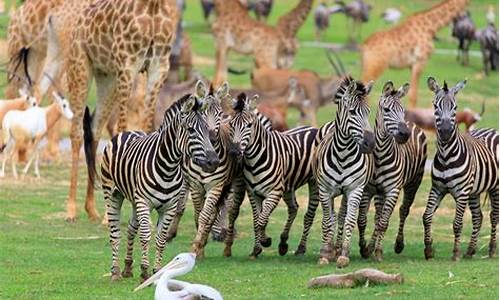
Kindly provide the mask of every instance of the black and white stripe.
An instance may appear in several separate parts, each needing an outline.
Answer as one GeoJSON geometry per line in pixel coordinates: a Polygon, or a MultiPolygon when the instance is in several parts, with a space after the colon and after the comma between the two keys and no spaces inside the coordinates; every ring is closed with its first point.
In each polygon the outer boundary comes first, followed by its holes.
{"type": "Polygon", "coordinates": [[[430,89],[435,95],[433,103],[435,114],[437,133],[437,152],[434,158],[432,170],[432,185],[423,219],[424,229],[425,256],[427,260],[433,257],[431,227],[433,215],[445,195],[450,193],[456,201],[456,210],[453,226],[454,238],[453,260],[460,260],[460,241],[463,224],[463,217],[466,206],[469,205],[472,216],[472,236],[465,257],[471,257],[476,253],[478,235],[482,224],[482,214],[480,204],[480,193],[487,192],[490,198],[491,208],[490,216],[491,222],[491,235],[488,255],[493,256],[496,252],[496,229],[498,222],[498,190],[499,186],[498,177],[498,132],[492,129],[483,129],[471,131],[470,135],[460,133],[455,118],[457,107],[455,96],[465,85],[466,81],[459,82],[455,87],[448,88],[446,81],[441,89],[434,78],[430,77],[427,82],[430,89]]]}
{"type": "Polygon", "coordinates": [[[375,125],[375,141],[374,158],[375,170],[372,178],[366,187],[360,207],[358,221],[360,254],[366,258],[375,250],[375,260],[382,261],[382,242],[399,195],[404,189],[404,197],[399,212],[400,217],[399,228],[394,249],[396,253],[401,253],[404,247],[404,225],[423,177],[427,155],[427,143],[425,133],[415,125],[404,120],[404,109],[400,100],[407,94],[409,87],[408,83],[396,90],[390,80],[384,85],[382,94],[380,98],[375,125]],[[367,213],[372,196],[375,196],[376,217],[375,215],[375,229],[369,246],[367,248],[364,235],[367,221],[367,213]]]}
{"type": "Polygon", "coordinates": [[[150,221],[150,210],[155,209],[159,212],[158,229],[156,237],[156,257],[154,269],[158,270],[161,266],[162,254],[165,246],[167,230],[175,212],[177,202],[186,196],[181,166],[182,158],[189,159],[195,163],[207,169],[217,166],[218,160],[212,145],[209,140],[208,126],[201,112],[206,108],[204,102],[192,95],[186,95],[175,103],[166,111],[163,123],[158,130],[148,135],[141,132],[123,132],[113,138],[105,149],[101,167],[102,175],[102,186],[106,203],[112,251],[112,279],[116,280],[121,277],[118,258],[120,239],[120,212],[124,198],[132,202],[132,214],[129,221],[127,251],[123,276],[131,276],[133,241],[138,230],[142,249],[141,272],[142,278],[147,278],[149,265],[148,253],[151,234],[150,221]]]}
{"type": "Polygon", "coordinates": [[[332,260],[337,258],[337,267],[345,267],[349,262],[349,258],[352,230],[355,225],[360,202],[365,186],[371,177],[373,170],[373,158],[371,154],[374,146],[374,134],[369,128],[368,118],[369,108],[366,98],[371,89],[372,83],[366,85],[347,76],[341,83],[334,100],[338,107],[335,120],[335,125],[320,142],[316,152],[314,166],[319,192],[319,198],[323,211],[322,234],[322,247],[320,253],[320,263],[328,263],[332,260]],[[340,195],[344,196],[339,214],[337,243],[332,250],[332,244],[335,222],[335,213],[333,209],[333,198],[340,195]]]}
{"type": "MultiPolygon", "coordinates": [[[[311,127],[299,129],[297,133],[282,133],[267,129],[262,125],[253,109],[255,98],[249,99],[242,93],[235,101],[234,106],[235,114],[230,121],[232,142],[239,145],[239,154],[242,158],[244,183],[252,206],[254,224],[255,242],[251,257],[257,257],[262,251],[262,246],[266,247],[271,245],[271,238],[266,236],[265,230],[272,212],[276,207],[279,201],[283,197],[288,208],[288,218],[280,237],[279,252],[283,256],[288,250],[287,242],[291,226],[297,214],[298,206],[295,196],[295,190],[306,183],[309,183],[310,199],[317,196],[315,181],[312,176],[312,160],[314,149],[314,143],[317,129],[311,127]]],[[[229,230],[231,230],[243,199],[242,197],[234,197],[229,218],[229,230]]],[[[229,254],[232,243],[231,235],[227,234],[225,254],[229,254]]]]}

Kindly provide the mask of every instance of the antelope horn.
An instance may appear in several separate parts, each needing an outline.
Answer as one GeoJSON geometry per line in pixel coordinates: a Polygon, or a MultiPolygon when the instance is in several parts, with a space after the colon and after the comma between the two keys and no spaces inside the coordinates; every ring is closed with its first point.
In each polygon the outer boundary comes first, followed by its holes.
{"type": "Polygon", "coordinates": [[[341,59],[340,58],[340,57],[337,52],[332,50],[331,53],[332,51],[336,59],[342,73],[342,75],[345,75],[347,73],[345,69],[341,59]]]}
{"type": "Polygon", "coordinates": [[[483,99],[481,111],[479,115],[480,116],[482,116],[484,114],[485,110],[485,99],[483,99]]]}
{"type": "Polygon", "coordinates": [[[342,74],[340,70],[333,60],[328,50],[325,50],[326,55],[329,62],[335,71],[336,75],[340,77],[342,76],[342,74]]]}
{"type": "Polygon", "coordinates": [[[44,72],[44,75],[48,78],[51,83],[51,84],[56,90],[56,91],[61,98],[65,98],[64,97],[61,91],[61,90],[54,80],[53,79],[48,73],[44,72]]]}

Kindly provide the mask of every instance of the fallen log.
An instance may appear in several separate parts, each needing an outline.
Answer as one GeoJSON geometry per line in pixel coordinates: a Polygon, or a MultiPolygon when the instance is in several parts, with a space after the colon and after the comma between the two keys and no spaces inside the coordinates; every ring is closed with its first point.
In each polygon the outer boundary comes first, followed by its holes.
{"type": "Polygon", "coordinates": [[[385,284],[401,284],[403,281],[403,275],[399,274],[388,274],[375,269],[360,269],[360,270],[345,274],[334,274],[313,278],[308,283],[308,288],[326,287],[341,288],[350,288],[362,285],[367,285],[374,284],[372,285],[385,284]]]}

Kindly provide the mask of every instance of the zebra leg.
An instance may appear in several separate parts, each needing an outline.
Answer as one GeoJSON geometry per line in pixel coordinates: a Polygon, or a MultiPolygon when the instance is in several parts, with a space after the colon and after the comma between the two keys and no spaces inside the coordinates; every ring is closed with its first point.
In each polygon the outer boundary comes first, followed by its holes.
{"type": "Polygon", "coordinates": [[[318,189],[317,185],[315,181],[311,181],[309,184],[309,198],[308,207],[306,212],[304,216],[304,228],[302,236],[298,247],[296,251],[295,250],[295,255],[305,255],[306,249],[307,239],[314,220],[315,214],[319,203],[318,196],[318,189]]]}
{"type": "Polygon", "coordinates": [[[112,253],[111,280],[114,281],[119,280],[121,276],[119,264],[119,247],[121,235],[120,227],[120,223],[121,209],[123,201],[123,197],[115,197],[112,193],[111,186],[105,185],[103,182],[103,187],[104,197],[106,204],[107,209],[106,209],[109,221],[108,226],[110,234],[110,241],[112,253]]]}
{"type": "Polygon", "coordinates": [[[369,258],[370,254],[366,245],[365,234],[366,227],[367,223],[367,215],[370,205],[371,196],[373,195],[365,189],[362,198],[360,205],[358,217],[359,244],[360,251],[360,255],[364,258],[369,258]]]}
{"type": "MultiPolygon", "coordinates": [[[[201,259],[204,255],[204,246],[208,238],[210,232],[211,226],[215,220],[218,212],[217,207],[217,203],[219,199],[222,192],[223,184],[218,184],[220,185],[214,187],[209,191],[202,209],[199,215],[199,223],[197,233],[192,245],[192,251],[201,259]]],[[[195,202],[195,199],[193,195],[193,202],[195,202]]]]}
{"type": "Polygon", "coordinates": [[[432,218],[439,205],[441,201],[445,195],[444,193],[438,190],[438,188],[433,185],[431,189],[423,216],[424,236],[424,243],[425,247],[424,252],[426,260],[433,258],[432,239],[431,224],[432,226],[432,218]]]}
{"type": "Polygon", "coordinates": [[[347,195],[347,209],[345,219],[345,225],[343,237],[342,250],[340,255],[337,260],[336,264],[338,268],[343,268],[349,265],[349,260],[350,250],[351,244],[352,230],[356,223],[359,206],[364,189],[364,187],[357,187],[347,195]]]}
{"type": "Polygon", "coordinates": [[[258,215],[257,226],[257,231],[259,235],[259,244],[256,244],[254,248],[254,253],[258,252],[260,246],[264,246],[262,242],[264,238],[268,239],[266,233],[266,229],[270,216],[276,207],[283,194],[282,190],[275,190],[268,193],[266,197],[262,203],[262,209],[258,215]]]}
{"type": "Polygon", "coordinates": [[[383,259],[383,255],[382,242],[389,224],[390,219],[398,198],[400,192],[400,188],[395,188],[385,195],[385,198],[382,211],[379,220],[375,226],[376,238],[374,253],[374,259],[380,263],[383,259]]]}
{"type": "Polygon", "coordinates": [[[404,194],[403,201],[399,209],[399,217],[400,221],[399,224],[398,233],[394,247],[394,251],[399,254],[403,251],[404,247],[404,230],[405,222],[409,214],[410,209],[413,204],[417,190],[420,185],[421,179],[417,183],[413,183],[404,187],[404,194]]]}
{"type": "Polygon", "coordinates": [[[129,220],[128,227],[127,247],[125,261],[125,267],[121,275],[125,278],[133,277],[132,269],[133,259],[133,252],[134,240],[138,230],[138,225],[136,208],[133,205],[132,209],[132,213],[129,220]]]}
{"type": "Polygon", "coordinates": [[[288,251],[288,246],[287,242],[289,237],[289,233],[292,225],[296,217],[298,209],[298,204],[296,200],[295,192],[289,192],[285,193],[284,197],[288,210],[288,216],[287,221],[283,230],[280,236],[279,253],[281,256],[285,255],[288,251]]]}
{"type": "Polygon", "coordinates": [[[497,252],[497,227],[499,219],[499,193],[498,186],[491,190],[488,194],[490,198],[491,208],[490,214],[491,230],[491,234],[489,248],[489,257],[491,258],[495,256],[497,252]]]}
{"type": "Polygon", "coordinates": [[[456,208],[454,221],[453,225],[454,237],[454,244],[452,260],[457,262],[460,258],[460,252],[461,254],[460,245],[460,241],[463,224],[463,217],[468,201],[468,196],[461,194],[463,195],[457,195],[455,199],[456,203],[456,208]]]}
{"type": "Polygon", "coordinates": [[[346,215],[347,205],[347,197],[343,194],[341,205],[339,211],[337,227],[337,237],[334,249],[333,250],[333,258],[336,259],[340,254],[342,248],[342,244],[344,232],[345,219],[346,215]]]}
{"type": "Polygon", "coordinates": [[[378,223],[382,214],[382,211],[384,203],[384,197],[381,195],[375,195],[374,198],[375,215],[374,222],[375,227],[369,244],[367,247],[366,254],[368,256],[372,255],[373,251],[374,251],[376,242],[377,240],[377,236],[378,232],[375,230],[378,223]]]}
{"type": "Polygon", "coordinates": [[[214,222],[211,226],[211,232],[213,241],[221,242],[225,240],[227,233],[228,223],[228,210],[230,205],[230,201],[229,195],[231,191],[231,185],[225,185],[220,196],[217,207],[218,211],[217,215],[214,222]]]}
{"type": "Polygon", "coordinates": [[[472,219],[472,226],[473,228],[468,248],[466,254],[464,254],[464,258],[471,258],[476,252],[477,246],[477,242],[480,230],[482,223],[483,217],[480,205],[480,200],[479,196],[469,199],[469,207],[471,211],[472,219]]]}
{"type": "Polygon", "coordinates": [[[233,201],[229,201],[230,207],[229,205],[228,220],[228,228],[226,237],[225,242],[225,246],[223,254],[226,257],[230,257],[232,254],[231,248],[234,241],[234,228],[235,222],[238,217],[240,210],[241,205],[244,199],[245,193],[245,184],[243,180],[237,180],[233,183],[232,192],[228,196],[233,197],[233,201]]]}
{"type": "Polygon", "coordinates": [[[255,259],[262,252],[261,239],[261,233],[258,221],[259,221],[259,217],[262,209],[262,198],[250,192],[248,193],[250,202],[252,208],[254,233],[254,248],[251,254],[249,255],[251,259],[255,259]]]}
{"type": "Polygon", "coordinates": [[[324,191],[320,185],[319,190],[319,201],[321,204],[323,213],[322,224],[322,245],[320,251],[320,257],[318,263],[321,265],[328,264],[333,258],[332,239],[333,241],[335,218],[335,213],[333,207],[333,197],[329,194],[324,191]]]}
{"type": "Polygon", "coordinates": [[[188,198],[188,193],[186,189],[185,191],[183,187],[183,191],[181,196],[180,197],[178,202],[177,202],[175,215],[169,228],[168,227],[167,238],[167,242],[170,242],[177,236],[178,228],[180,221],[184,213],[186,206],[186,205],[188,198]]]}
{"type": "Polygon", "coordinates": [[[155,262],[153,272],[155,273],[161,269],[162,265],[163,254],[167,241],[168,229],[173,218],[176,212],[176,209],[170,209],[166,210],[162,208],[159,212],[158,227],[156,237],[156,245],[155,262]]]}
{"type": "Polygon", "coordinates": [[[141,265],[141,276],[142,280],[146,280],[149,276],[148,270],[149,268],[149,261],[148,257],[149,249],[149,244],[151,237],[151,230],[150,223],[151,221],[149,208],[144,199],[137,199],[135,200],[135,204],[137,208],[137,215],[139,226],[139,238],[142,250],[141,265]]]}

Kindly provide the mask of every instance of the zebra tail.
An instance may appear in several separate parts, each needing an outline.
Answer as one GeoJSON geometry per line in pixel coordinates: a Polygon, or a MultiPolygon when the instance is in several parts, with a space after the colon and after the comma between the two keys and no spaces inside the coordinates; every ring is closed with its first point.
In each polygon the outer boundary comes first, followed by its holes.
{"type": "Polygon", "coordinates": [[[484,199],[482,207],[484,209],[487,205],[489,201],[488,193],[486,193],[484,199]]]}
{"type": "Polygon", "coordinates": [[[84,112],[83,125],[84,149],[86,161],[88,171],[89,185],[92,185],[96,190],[96,165],[95,167],[96,161],[96,152],[94,146],[94,141],[92,131],[92,123],[93,117],[90,112],[90,111],[87,105],[84,112]]]}

